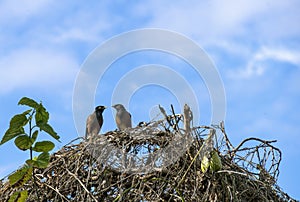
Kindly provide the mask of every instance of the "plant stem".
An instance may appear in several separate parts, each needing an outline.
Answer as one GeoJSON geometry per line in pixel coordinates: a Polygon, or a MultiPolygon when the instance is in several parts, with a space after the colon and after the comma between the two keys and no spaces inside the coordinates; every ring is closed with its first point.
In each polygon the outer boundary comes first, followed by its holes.
{"type": "MultiPolygon", "coordinates": [[[[29,118],[29,138],[33,137],[32,136],[32,122],[31,124],[32,119],[33,113],[32,113],[29,118]]],[[[33,154],[32,146],[30,146],[30,159],[31,161],[33,157],[31,156],[33,155],[32,152],[33,154]]]]}

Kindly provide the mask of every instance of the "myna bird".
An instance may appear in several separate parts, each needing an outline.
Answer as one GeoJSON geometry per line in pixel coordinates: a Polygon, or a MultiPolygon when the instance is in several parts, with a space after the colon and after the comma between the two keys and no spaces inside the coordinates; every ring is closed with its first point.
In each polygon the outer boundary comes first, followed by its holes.
{"type": "Polygon", "coordinates": [[[103,111],[107,108],[104,106],[97,106],[94,112],[88,116],[86,123],[86,131],[85,138],[87,139],[89,137],[93,135],[97,135],[99,132],[103,124],[103,117],[102,115],[103,111]]]}
{"type": "Polygon", "coordinates": [[[117,112],[115,118],[116,123],[119,130],[123,130],[127,128],[131,128],[132,127],[131,118],[131,114],[127,111],[126,111],[125,107],[121,104],[118,104],[111,106],[116,109],[117,112]]]}

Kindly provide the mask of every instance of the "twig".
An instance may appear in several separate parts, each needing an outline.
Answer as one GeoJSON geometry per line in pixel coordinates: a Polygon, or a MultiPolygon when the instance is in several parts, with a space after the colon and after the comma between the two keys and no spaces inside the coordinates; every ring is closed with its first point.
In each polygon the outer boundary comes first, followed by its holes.
{"type": "Polygon", "coordinates": [[[84,189],[90,196],[92,199],[93,197],[93,200],[97,202],[97,200],[92,194],[91,192],[90,194],[90,192],[81,181],[78,177],[66,168],[67,172],[77,180],[84,189]]]}
{"type": "MultiPolygon", "coordinates": [[[[44,185],[48,187],[54,191],[61,197],[65,200],[68,201],[69,201],[65,196],[61,194],[57,188],[51,187],[53,186],[46,184],[48,183],[44,183],[41,185],[44,185]]],[[[37,176],[34,177],[39,178],[37,176]]],[[[39,184],[41,184],[40,182],[39,184]]]]}

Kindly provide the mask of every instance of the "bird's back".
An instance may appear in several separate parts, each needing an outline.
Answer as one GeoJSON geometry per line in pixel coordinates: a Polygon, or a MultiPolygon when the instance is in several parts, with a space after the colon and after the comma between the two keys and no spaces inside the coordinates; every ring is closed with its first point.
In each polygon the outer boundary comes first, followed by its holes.
{"type": "Polygon", "coordinates": [[[131,117],[130,113],[125,110],[122,110],[118,111],[116,115],[116,119],[117,125],[120,130],[123,130],[129,127],[131,128],[132,127],[131,118],[131,117]]]}

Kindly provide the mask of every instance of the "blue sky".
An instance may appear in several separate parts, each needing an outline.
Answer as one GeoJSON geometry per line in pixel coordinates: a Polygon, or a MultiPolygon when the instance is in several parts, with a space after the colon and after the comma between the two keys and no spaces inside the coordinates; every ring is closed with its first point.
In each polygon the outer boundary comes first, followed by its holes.
{"type": "MultiPolygon", "coordinates": [[[[279,184],[288,194],[299,199],[300,194],[297,188],[300,180],[299,169],[300,142],[299,109],[298,105],[300,97],[300,39],[299,12],[300,2],[295,0],[263,1],[256,0],[248,1],[191,1],[187,3],[174,1],[130,1],[118,1],[114,4],[110,1],[64,1],[58,4],[55,0],[26,1],[0,0],[0,134],[4,134],[8,127],[10,118],[25,109],[17,104],[19,98],[26,96],[42,101],[50,113],[50,122],[60,135],[62,142],[57,144],[57,149],[78,136],[73,118],[72,99],[74,86],[81,66],[92,51],[111,37],[134,29],[147,28],[158,28],[171,30],[189,37],[205,50],[216,66],[223,81],[226,94],[226,129],[233,143],[237,145],[244,138],[252,136],[270,140],[277,139],[276,145],[283,151],[283,158],[280,169],[279,184]]],[[[96,104],[110,105],[113,90],[120,80],[136,67],[154,63],[170,67],[188,81],[195,92],[199,92],[200,124],[209,124],[211,109],[208,90],[203,82],[188,65],[176,57],[163,53],[152,51],[145,51],[127,55],[116,61],[99,82],[95,95],[96,104]]],[[[148,120],[155,104],[162,104],[167,108],[170,103],[174,103],[178,110],[179,106],[174,95],[167,89],[154,85],[141,88],[132,96],[128,106],[136,124],[141,120],[148,120]]],[[[17,150],[11,142],[0,146],[0,179],[24,162],[29,154],[17,150]]],[[[112,110],[108,109],[105,113],[104,132],[115,129],[112,110]]]]}

